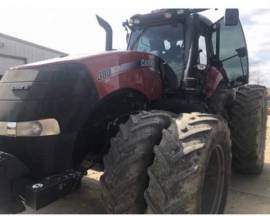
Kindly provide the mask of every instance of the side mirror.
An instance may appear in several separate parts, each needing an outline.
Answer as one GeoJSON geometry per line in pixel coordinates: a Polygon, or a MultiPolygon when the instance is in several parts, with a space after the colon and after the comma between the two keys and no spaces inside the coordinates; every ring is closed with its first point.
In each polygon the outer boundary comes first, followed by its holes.
{"type": "Polygon", "coordinates": [[[247,57],[247,51],[246,47],[242,47],[235,50],[236,51],[238,56],[241,58],[245,57],[246,55],[247,57]]]}
{"type": "Polygon", "coordinates": [[[130,37],[130,33],[128,29],[129,28],[130,28],[128,20],[126,20],[126,21],[122,23],[122,25],[125,29],[126,33],[126,42],[128,45],[128,43],[130,37]]]}
{"type": "Polygon", "coordinates": [[[225,26],[233,26],[238,24],[239,20],[239,10],[237,9],[226,9],[225,11],[225,15],[224,19],[225,23],[225,26]]]}

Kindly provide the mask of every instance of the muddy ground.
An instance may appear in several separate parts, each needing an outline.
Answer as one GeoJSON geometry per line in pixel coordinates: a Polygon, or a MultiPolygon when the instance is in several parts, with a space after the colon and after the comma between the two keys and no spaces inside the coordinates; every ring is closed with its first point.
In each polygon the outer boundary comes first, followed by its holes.
{"type": "MultiPolygon", "coordinates": [[[[259,176],[249,176],[233,173],[231,183],[228,200],[225,213],[239,213],[243,214],[258,213],[266,213],[270,214],[270,118],[269,116],[268,121],[267,142],[265,156],[266,156],[264,172],[259,176]]],[[[83,214],[105,213],[100,197],[101,195],[98,179],[101,173],[98,173],[93,171],[89,171],[88,176],[83,179],[83,183],[81,189],[69,195],[38,211],[34,211],[29,209],[23,213],[45,213],[56,214],[60,213],[73,214],[85,213],[83,214]]]]}

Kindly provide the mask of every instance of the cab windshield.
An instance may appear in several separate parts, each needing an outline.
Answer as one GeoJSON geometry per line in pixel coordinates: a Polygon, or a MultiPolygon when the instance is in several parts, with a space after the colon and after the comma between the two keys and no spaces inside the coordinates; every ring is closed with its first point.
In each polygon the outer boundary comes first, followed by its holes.
{"type": "Polygon", "coordinates": [[[128,49],[130,50],[134,50],[153,54],[160,57],[162,59],[170,66],[179,80],[184,70],[184,28],[183,24],[179,23],[174,25],[170,24],[149,27],[136,30],[132,31],[129,42],[128,49]]]}

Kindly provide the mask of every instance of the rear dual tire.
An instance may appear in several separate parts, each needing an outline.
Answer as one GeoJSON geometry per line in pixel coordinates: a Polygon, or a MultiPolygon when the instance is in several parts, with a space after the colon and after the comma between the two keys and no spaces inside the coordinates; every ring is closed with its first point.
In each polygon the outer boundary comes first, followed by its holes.
{"type": "Polygon", "coordinates": [[[211,115],[197,113],[185,114],[176,117],[166,112],[160,111],[153,111],[149,112],[144,112],[131,117],[125,124],[120,127],[120,131],[112,141],[110,150],[104,161],[105,165],[105,172],[101,179],[101,182],[104,188],[103,199],[109,213],[219,213],[223,212],[227,195],[230,172],[230,162],[231,162],[229,130],[223,120],[219,119],[215,116],[211,115]]]}
{"type": "Polygon", "coordinates": [[[231,120],[230,125],[232,137],[232,141],[233,167],[237,172],[245,174],[259,174],[262,172],[264,164],[265,140],[266,139],[267,117],[267,104],[266,97],[267,93],[265,87],[257,85],[247,85],[239,88],[236,93],[236,97],[234,102],[231,108],[231,120]]]}

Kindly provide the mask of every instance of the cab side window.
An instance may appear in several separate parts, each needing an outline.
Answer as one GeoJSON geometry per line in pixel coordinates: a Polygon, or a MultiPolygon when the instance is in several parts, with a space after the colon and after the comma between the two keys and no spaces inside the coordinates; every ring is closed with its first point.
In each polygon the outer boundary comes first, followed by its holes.
{"type": "Polygon", "coordinates": [[[229,82],[234,86],[240,85],[247,82],[248,72],[249,68],[248,67],[248,59],[246,43],[244,35],[240,21],[239,21],[237,25],[231,26],[226,26],[224,23],[224,19],[222,19],[216,23],[217,28],[217,32],[212,34],[212,39],[214,50],[216,52],[218,51],[216,42],[217,40],[217,35],[219,34],[220,39],[218,44],[219,48],[219,53],[216,53],[218,55],[221,62],[226,73],[229,82]]]}
{"type": "Polygon", "coordinates": [[[205,36],[200,35],[199,37],[198,44],[199,52],[199,56],[198,63],[200,64],[207,65],[207,55],[206,40],[205,36]]]}

